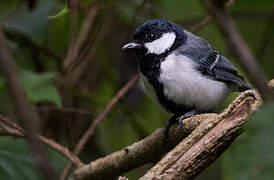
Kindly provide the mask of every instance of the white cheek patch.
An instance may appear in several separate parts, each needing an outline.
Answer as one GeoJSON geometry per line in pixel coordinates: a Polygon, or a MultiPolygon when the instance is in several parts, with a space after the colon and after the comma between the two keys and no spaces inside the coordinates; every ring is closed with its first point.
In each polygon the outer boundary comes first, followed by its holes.
{"type": "Polygon", "coordinates": [[[157,54],[161,54],[165,52],[167,50],[171,48],[176,38],[176,36],[174,32],[171,32],[163,34],[160,38],[148,43],[145,43],[145,47],[148,49],[148,53],[157,54]]]}

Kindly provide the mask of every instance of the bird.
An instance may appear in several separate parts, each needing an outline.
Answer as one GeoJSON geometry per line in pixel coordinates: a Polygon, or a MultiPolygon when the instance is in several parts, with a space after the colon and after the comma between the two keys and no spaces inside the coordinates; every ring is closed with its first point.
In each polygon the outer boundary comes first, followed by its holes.
{"type": "Polygon", "coordinates": [[[173,114],[167,122],[163,132],[162,140],[164,145],[168,142],[169,130],[173,124],[178,123],[182,128],[183,124],[183,120],[197,114],[211,112],[231,93],[236,91],[241,92],[250,89],[251,85],[246,82],[242,76],[240,76],[236,68],[231,64],[229,60],[211,47],[207,40],[195,35],[178,25],[169,20],[163,19],[151,19],[135,29],[132,41],[126,44],[121,48],[124,50],[131,50],[136,56],[137,63],[141,74],[141,81],[145,89],[167,112],[173,114]]]}

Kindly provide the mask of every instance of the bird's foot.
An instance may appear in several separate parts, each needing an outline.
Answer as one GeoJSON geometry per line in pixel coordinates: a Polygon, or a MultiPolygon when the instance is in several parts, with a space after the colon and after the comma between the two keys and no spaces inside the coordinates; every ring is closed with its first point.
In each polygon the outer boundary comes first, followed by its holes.
{"type": "Polygon", "coordinates": [[[196,109],[191,111],[190,111],[182,115],[179,119],[179,125],[181,129],[183,126],[183,120],[192,116],[199,113],[200,112],[196,109]]]}
{"type": "Polygon", "coordinates": [[[187,117],[184,116],[186,115],[182,115],[179,119],[179,124],[180,128],[183,128],[183,120],[187,118],[187,117]]]}
{"type": "Polygon", "coordinates": [[[168,149],[168,145],[169,145],[168,141],[169,135],[169,130],[172,125],[178,122],[177,120],[178,116],[177,115],[173,115],[167,122],[167,123],[164,129],[163,128],[162,137],[162,143],[164,148],[167,149],[168,149]]]}
{"type": "Polygon", "coordinates": [[[199,113],[200,111],[199,112],[196,108],[195,110],[190,111],[182,115],[183,116],[174,115],[168,120],[166,125],[163,131],[162,136],[162,143],[165,149],[168,149],[169,144],[168,140],[169,136],[169,130],[172,125],[178,122],[178,117],[180,117],[179,120],[179,124],[182,129],[183,125],[183,120],[194,115],[199,113]]]}

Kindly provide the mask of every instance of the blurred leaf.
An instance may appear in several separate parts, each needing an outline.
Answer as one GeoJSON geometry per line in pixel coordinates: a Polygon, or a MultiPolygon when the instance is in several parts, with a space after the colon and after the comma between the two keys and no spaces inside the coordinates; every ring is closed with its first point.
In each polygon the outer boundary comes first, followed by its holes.
{"type": "Polygon", "coordinates": [[[54,7],[58,7],[58,3],[55,1],[49,0],[51,1],[45,1],[41,0],[43,1],[38,1],[38,3],[34,11],[29,11],[28,7],[24,6],[18,9],[14,14],[10,15],[8,19],[4,22],[4,26],[7,28],[23,33],[27,36],[31,38],[35,43],[41,44],[46,40],[49,29],[48,27],[50,23],[50,22],[47,17],[47,16],[51,14],[54,7]]]}
{"type": "Polygon", "coordinates": [[[250,123],[247,130],[232,146],[225,154],[223,160],[223,176],[225,180],[255,180],[260,179],[265,180],[269,180],[273,179],[274,175],[273,166],[274,168],[274,158],[273,154],[274,148],[274,143],[273,139],[274,135],[274,123],[273,119],[274,115],[274,104],[265,105],[257,114],[255,114],[250,123]]]}
{"type": "MultiPolygon", "coordinates": [[[[53,103],[60,107],[62,106],[62,101],[59,93],[53,82],[53,78],[56,76],[56,72],[51,72],[37,73],[29,71],[23,70],[22,70],[20,74],[20,81],[24,90],[29,98],[35,103],[44,102],[44,101],[53,103]]],[[[0,78],[0,92],[1,105],[8,107],[9,102],[13,102],[9,95],[8,90],[8,89],[4,80],[1,76],[0,78]]]]}
{"type": "Polygon", "coordinates": [[[59,93],[53,83],[52,80],[56,75],[56,73],[54,72],[36,73],[28,71],[22,71],[21,74],[21,83],[28,96],[31,100],[35,102],[48,101],[56,104],[56,105],[60,107],[62,105],[61,100],[59,93]]]}
{"type": "MultiPolygon", "coordinates": [[[[39,169],[36,164],[36,163],[33,159],[33,154],[30,152],[29,147],[26,141],[22,139],[16,139],[9,137],[0,137],[0,175],[1,179],[17,180],[20,179],[36,180],[43,179],[39,169]]],[[[48,148],[47,150],[49,159],[52,163],[51,164],[56,171],[60,173],[65,165],[66,159],[58,153],[48,148]]]]}

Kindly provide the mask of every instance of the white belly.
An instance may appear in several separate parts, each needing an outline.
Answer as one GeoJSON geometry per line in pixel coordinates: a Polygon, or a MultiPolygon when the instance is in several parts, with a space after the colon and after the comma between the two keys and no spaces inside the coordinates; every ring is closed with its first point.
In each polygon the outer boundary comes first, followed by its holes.
{"type": "Polygon", "coordinates": [[[179,104],[196,107],[202,110],[211,110],[217,105],[226,97],[229,92],[227,85],[225,83],[213,80],[204,76],[194,68],[194,63],[188,57],[184,56],[175,56],[174,54],[170,54],[165,61],[161,63],[161,71],[160,75],[159,80],[163,85],[164,89],[163,90],[166,97],[174,102],[179,105],[179,104]]]}

